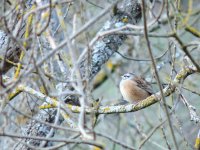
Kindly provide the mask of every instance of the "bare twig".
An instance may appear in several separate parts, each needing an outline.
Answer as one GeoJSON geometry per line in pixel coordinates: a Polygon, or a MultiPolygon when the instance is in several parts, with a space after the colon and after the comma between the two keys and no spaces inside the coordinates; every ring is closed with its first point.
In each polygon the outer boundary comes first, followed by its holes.
{"type": "MultiPolygon", "coordinates": [[[[164,104],[166,104],[166,103],[163,91],[162,92],[162,87],[159,76],[158,72],[157,72],[155,60],[154,60],[151,48],[148,36],[148,33],[146,21],[145,3],[145,2],[146,1],[142,0],[143,13],[144,27],[144,32],[146,40],[149,53],[149,54],[151,58],[154,71],[156,79],[158,83],[159,88],[161,93],[161,99],[164,104]]],[[[178,146],[175,138],[174,132],[172,126],[171,120],[170,119],[168,110],[166,105],[164,105],[164,109],[166,113],[170,129],[170,130],[174,144],[176,149],[178,150],[178,146]]]]}

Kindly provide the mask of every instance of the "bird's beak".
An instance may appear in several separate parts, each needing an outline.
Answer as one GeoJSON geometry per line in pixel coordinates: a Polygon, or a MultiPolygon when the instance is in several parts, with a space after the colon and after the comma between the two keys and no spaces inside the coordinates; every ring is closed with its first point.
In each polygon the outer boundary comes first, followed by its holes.
{"type": "Polygon", "coordinates": [[[123,76],[122,74],[121,79],[124,80],[124,75],[123,76]]]}

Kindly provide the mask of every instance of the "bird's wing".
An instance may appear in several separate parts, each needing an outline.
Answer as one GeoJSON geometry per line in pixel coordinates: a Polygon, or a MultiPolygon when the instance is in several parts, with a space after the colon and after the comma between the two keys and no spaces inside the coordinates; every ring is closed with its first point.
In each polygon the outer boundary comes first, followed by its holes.
{"type": "Polygon", "coordinates": [[[134,81],[136,82],[138,87],[140,87],[140,88],[145,90],[146,91],[150,94],[151,94],[155,93],[153,91],[153,89],[150,83],[145,80],[144,78],[140,77],[135,77],[134,81]]]}

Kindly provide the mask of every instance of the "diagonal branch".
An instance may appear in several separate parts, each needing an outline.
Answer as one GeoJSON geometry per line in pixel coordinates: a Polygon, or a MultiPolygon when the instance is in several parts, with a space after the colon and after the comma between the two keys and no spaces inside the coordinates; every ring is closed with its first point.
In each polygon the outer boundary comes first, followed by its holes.
{"type": "MultiPolygon", "coordinates": [[[[115,106],[101,106],[96,110],[92,108],[86,108],[86,113],[92,113],[96,112],[98,114],[108,114],[119,113],[123,113],[134,112],[143,109],[156,103],[161,100],[161,94],[162,93],[158,92],[157,93],[148,97],[142,101],[136,104],[137,105],[132,104],[115,106]]],[[[193,66],[189,66],[185,68],[184,68],[177,74],[172,83],[171,83],[166,87],[163,89],[163,93],[165,97],[169,96],[170,95],[174,92],[175,92],[176,87],[178,87],[179,83],[183,80],[188,76],[198,71],[193,66]]],[[[80,111],[81,111],[79,106],[75,106],[67,104],[64,105],[65,109],[69,109],[73,112],[76,113],[80,113],[80,111]]],[[[56,101],[50,98],[48,98],[48,103],[52,104],[51,107],[56,107],[59,103],[56,101]]],[[[44,105],[45,106],[41,106],[42,109],[48,108],[48,107],[44,105]]]]}

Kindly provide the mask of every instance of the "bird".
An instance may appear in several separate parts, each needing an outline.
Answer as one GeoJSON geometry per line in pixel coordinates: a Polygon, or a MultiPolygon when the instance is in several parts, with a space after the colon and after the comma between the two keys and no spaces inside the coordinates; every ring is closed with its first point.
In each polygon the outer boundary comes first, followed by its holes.
{"type": "Polygon", "coordinates": [[[138,76],[134,73],[127,73],[121,76],[122,78],[119,85],[120,91],[125,101],[127,101],[131,103],[135,104],[141,101],[142,100],[146,99],[146,98],[154,93],[152,87],[150,83],[146,81],[143,77],[139,76],[138,76]]]}

